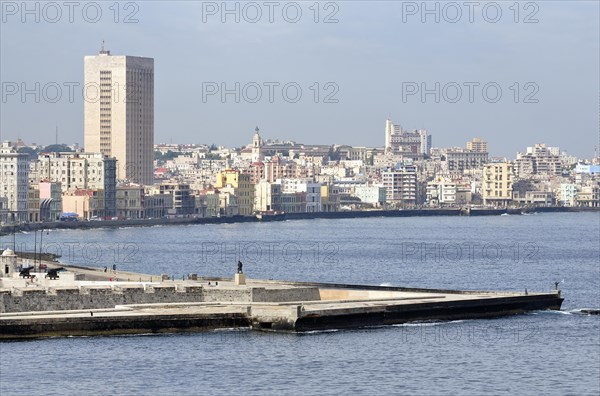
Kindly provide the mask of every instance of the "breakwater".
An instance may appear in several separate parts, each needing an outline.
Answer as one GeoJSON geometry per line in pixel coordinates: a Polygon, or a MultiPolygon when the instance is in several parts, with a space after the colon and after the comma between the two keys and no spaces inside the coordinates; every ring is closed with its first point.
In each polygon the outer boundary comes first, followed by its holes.
{"type": "Polygon", "coordinates": [[[104,273],[97,269],[89,268],[84,271],[78,267],[67,266],[73,276],[68,277],[64,274],[60,281],[31,282],[16,277],[0,279],[0,339],[31,338],[52,336],[113,334],[184,331],[199,331],[213,328],[234,327],[247,327],[258,330],[306,331],[394,324],[412,321],[447,320],[490,317],[517,314],[533,310],[560,309],[563,300],[559,290],[548,293],[469,291],[326,283],[253,280],[239,282],[238,277],[215,280],[199,279],[153,282],[94,281],[76,280],[96,272],[101,277],[104,273]]]}
{"type": "Polygon", "coordinates": [[[295,220],[324,219],[340,219],[386,217],[412,217],[435,216],[497,216],[505,214],[516,215],[531,213],[587,212],[600,212],[600,208],[582,207],[529,207],[525,208],[492,209],[478,208],[444,208],[422,209],[384,210],[348,211],[332,212],[300,213],[288,213],[277,215],[249,216],[214,217],[206,218],[186,217],[178,218],[140,219],[105,221],[52,222],[40,223],[29,223],[14,225],[5,225],[0,228],[0,235],[7,235],[14,232],[56,229],[85,229],[158,226],[163,225],[217,224],[295,220]]]}
{"type": "Polygon", "coordinates": [[[207,290],[200,287],[162,288],[148,292],[141,290],[134,291],[104,290],[95,288],[85,291],[70,289],[59,293],[55,290],[23,293],[4,293],[3,307],[19,310],[0,314],[0,339],[34,338],[52,336],[113,334],[185,331],[199,331],[213,328],[248,327],[257,330],[282,331],[308,331],[386,325],[416,321],[449,320],[493,317],[517,314],[533,310],[560,309],[563,300],[559,293],[508,293],[424,290],[416,291],[401,288],[380,290],[373,287],[366,289],[354,286],[335,288],[328,284],[319,284],[319,287],[292,287],[282,282],[266,288],[260,287],[236,288],[226,284],[224,290],[207,290]],[[68,309],[57,307],[59,294],[68,309]]]}

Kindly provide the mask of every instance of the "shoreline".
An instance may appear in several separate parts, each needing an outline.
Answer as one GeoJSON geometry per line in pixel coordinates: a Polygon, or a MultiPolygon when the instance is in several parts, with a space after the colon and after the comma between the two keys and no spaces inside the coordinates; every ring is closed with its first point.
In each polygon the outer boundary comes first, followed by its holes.
{"type": "Polygon", "coordinates": [[[332,219],[368,218],[379,217],[412,217],[443,216],[499,216],[504,214],[519,215],[530,213],[557,213],[590,212],[600,213],[600,208],[588,207],[526,207],[528,208],[480,209],[469,209],[457,208],[441,209],[437,208],[427,209],[379,210],[304,213],[289,213],[277,215],[244,216],[198,218],[193,217],[181,218],[139,219],[132,220],[60,222],[34,223],[29,223],[17,225],[5,225],[0,227],[0,236],[9,235],[15,232],[57,229],[87,229],[133,227],[147,227],[167,225],[214,224],[225,224],[251,222],[263,222],[293,220],[332,219]]]}

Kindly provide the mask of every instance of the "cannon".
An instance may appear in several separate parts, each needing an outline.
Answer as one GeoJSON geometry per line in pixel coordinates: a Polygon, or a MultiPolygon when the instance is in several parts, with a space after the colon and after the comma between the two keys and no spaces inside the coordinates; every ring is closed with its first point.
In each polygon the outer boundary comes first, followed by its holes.
{"type": "Polygon", "coordinates": [[[20,276],[25,279],[26,278],[31,278],[33,275],[30,274],[30,271],[35,267],[28,267],[26,268],[22,268],[20,272],[19,271],[19,276],[20,276]]]}
{"type": "Polygon", "coordinates": [[[50,269],[45,276],[45,278],[50,278],[51,280],[55,280],[59,278],[58,272],[61,271],[66,270],[62,267],[58,268],[52,269],[50,269]]]}

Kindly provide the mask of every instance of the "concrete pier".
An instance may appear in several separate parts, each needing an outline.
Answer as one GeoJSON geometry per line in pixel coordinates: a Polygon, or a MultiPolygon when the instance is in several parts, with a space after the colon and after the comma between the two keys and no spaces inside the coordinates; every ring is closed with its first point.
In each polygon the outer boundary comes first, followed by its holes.
{"type": "Polygon", "coordinates": [[[106,276],[112,276],[99,270],[66,267],[73,272],[73,279],[83,277],[96,280],[74,280],[64,284],[48,282],[35,285],[22,285],[26,280],[1,278],[0,283],[0,339],[32,338],[54,336],[147,333],[208,330],[218,328],[247,327],[258,330],[287,331],[321,330],[395,324],[412,321],[481,318],[517,314],[533,310],[560,309],[563,300],[558,290],[548,293],[522,293],[436,290],[337,284],[270,281],[248,279],[244,285],[232,278],[150,282],[150,275],[127,274],[128,278],[145,278],[142,282],[100,280],[106,276]]]}

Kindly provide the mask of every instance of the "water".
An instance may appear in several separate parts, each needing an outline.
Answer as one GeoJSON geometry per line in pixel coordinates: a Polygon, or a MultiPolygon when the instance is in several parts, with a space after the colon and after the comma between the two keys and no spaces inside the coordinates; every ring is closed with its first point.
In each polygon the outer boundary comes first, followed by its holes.
{"type": "MultiPolygon", "coordinates": [[[[294,221],[270,223],[137,228],[73,231],[52,231],[43,237],[46,250],[62,252],[64,261],[102,267],[116,265],[118,269],[179,276],[193,272],[215,276],[232,276],[238,258],[244,262],[244,271],[249,277],[444,288],[549,291],[558,280],[565,299],[562,312],[539,312],[498,319],[415,324],[295,335],[226,330],[195,334],[64,338],[0,343],[0,395],[98,395],[233,394],[345,393],[462,394],[600,394],[600,317],[579,314],[580,308],[600,308],[600,215],[595,212],[471,218],[396,218],[294,221]]],[[[18,246],[33,249],[33,234],[18,235],[18,246]]]]}

